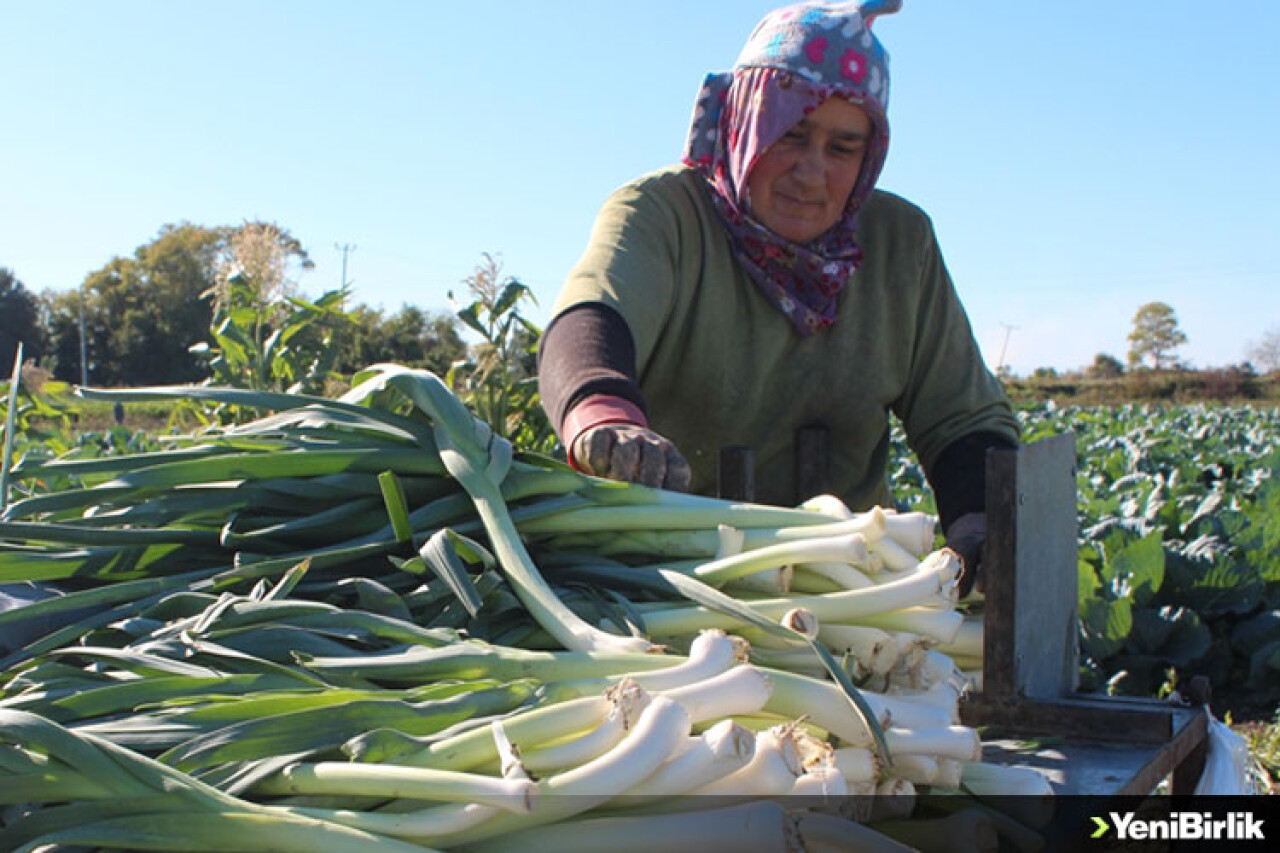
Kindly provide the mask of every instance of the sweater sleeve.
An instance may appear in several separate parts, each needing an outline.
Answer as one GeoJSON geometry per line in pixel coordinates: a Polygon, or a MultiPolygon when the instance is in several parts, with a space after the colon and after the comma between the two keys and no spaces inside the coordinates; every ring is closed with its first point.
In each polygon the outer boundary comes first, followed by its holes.
{"type": "Polygon", "coordinates": [[[601,395],[626,401],[644,412],[645,404],[635,377],[635,355],[633,339],[626,323],[615,310],[598,301],[575,305],[556,317],[546,330],[540,345],[538,370],[539,388],[544,407],[558,434],[567,441],[564,431],[565,423],[573,409],[587,399],[601,395]]]}
{"type": "Polygon", "coordinates": [[[1011,448],[1015,446],[1006,436],[991,432],[976,432],[963,436],[946,447],[928,472],[928,477],[933,490],[941,528],[945,533],[957,518],[968,513],[985,511],[986,473],[986,451],[993,448],[1011,448]]]}

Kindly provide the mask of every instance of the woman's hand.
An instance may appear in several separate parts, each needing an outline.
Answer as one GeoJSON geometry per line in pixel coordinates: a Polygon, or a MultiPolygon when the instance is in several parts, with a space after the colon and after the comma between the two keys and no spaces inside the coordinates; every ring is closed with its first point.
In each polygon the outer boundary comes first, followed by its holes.
{"type": "Polygon", "coordinates": [[[574,442],[573,456],[578,468],[587,474],[676,491],[687,491],[690,485],[691,473],[688,463],[672,442],[652,430],[629,424],[606,424],[585,430],[574,442]]]}
{"type": "Polygon", "coordinates": [[[981,578],[982,560],[986,536],[986,515],[981,512],[973,512],[961,516],[953,522],[946,532],[946,546],[955,551],[961,559],[963,568],[959,581],[959,595],[962,599],[976,586],[980,593],[983,589],[981,578]]]}

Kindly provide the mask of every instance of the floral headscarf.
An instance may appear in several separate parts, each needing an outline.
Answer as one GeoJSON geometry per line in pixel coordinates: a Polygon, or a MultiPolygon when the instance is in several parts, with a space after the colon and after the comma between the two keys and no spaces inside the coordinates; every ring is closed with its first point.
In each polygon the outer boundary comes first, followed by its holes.
{"type": "Polygon", "coordinates": [[[735,254],[749,275],[803,336],[831,325],[836,319],[836,297],[863,258],[856,240],[858,213],[873,189],[884,162],[889,135],[885,112],[888,99],[887,54],[869,30],[874,16],[899,10],[902,0],[864,0],[860,2],[824,3],[804,2],[778,9],[764,18],[748,40],[732,72],[708,74],[696,103],[683,162],[699,171],[711,184],[713,201],[731,237],[735,254]],[[872,122],[873,134],[846,209],[835,225],[809,244],[797,244],[778,236],[751,216],[746,191],[748,177],[758,158],[806,115],[834,94],[862,107],[872,122]]]}

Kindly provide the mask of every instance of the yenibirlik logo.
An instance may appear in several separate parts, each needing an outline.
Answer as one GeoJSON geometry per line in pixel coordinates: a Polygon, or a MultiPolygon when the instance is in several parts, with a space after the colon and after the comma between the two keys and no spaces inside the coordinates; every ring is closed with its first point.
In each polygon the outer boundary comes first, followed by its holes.
{"type": "Polygon", "coordinates": [[[1091,816],[1096,828],[1091,838],[1113,837],[1118,840],[1227,840],[1234,841],[1265,840],[1263,829],[1264,821],[1248,812],[1231,812],[1223,817],[1216,817],[1210,812],[1171,812],[1167,817],[1156,819],[1140,819],[1132,812],[1127,813],[1109,812],[1110,822],[1098,816],[1091,816]]]}

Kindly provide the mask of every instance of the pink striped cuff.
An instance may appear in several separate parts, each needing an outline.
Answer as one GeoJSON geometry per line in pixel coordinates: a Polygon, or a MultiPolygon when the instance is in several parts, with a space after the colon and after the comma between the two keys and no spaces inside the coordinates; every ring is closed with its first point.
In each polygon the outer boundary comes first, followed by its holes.
{"type": "Polygon", "coordinates": [[[622,398],[608,395],[594,395],[586,398],[572,409],[565,419],[562,430],[562,435],[567,451],[569,464],[576,469],[580,469],[573,455],[573,446],[579,436],[588,429],[605,424],[627,424],[648,428],[648,422],[642,410],[634,404],[622,398]]]}

